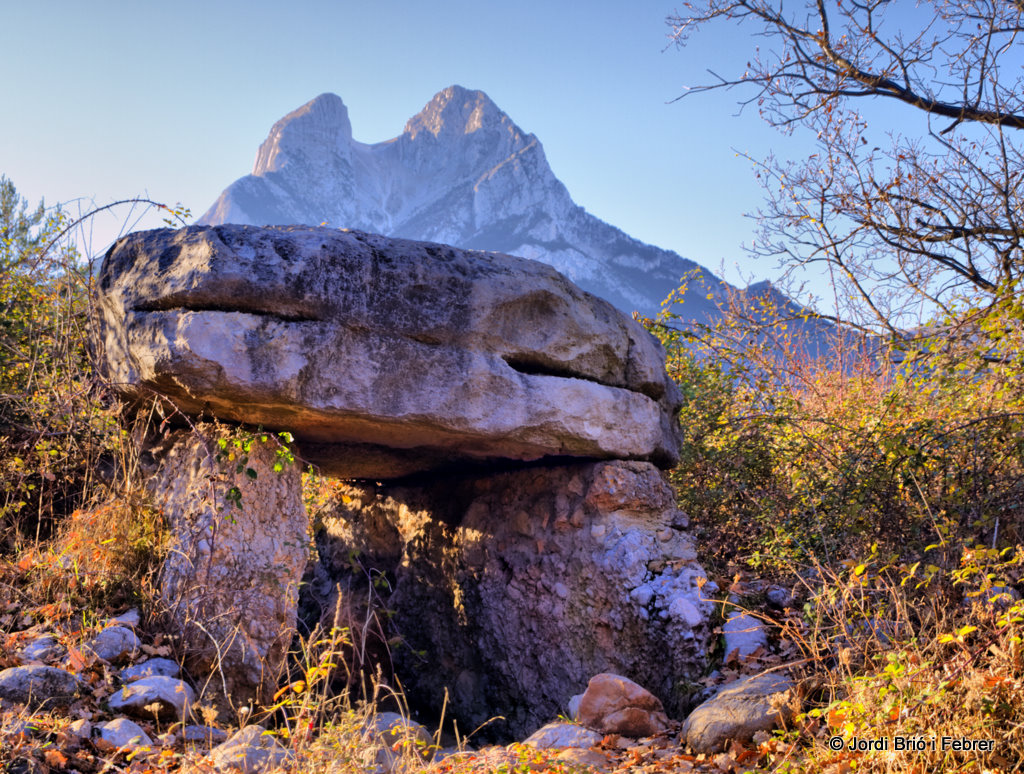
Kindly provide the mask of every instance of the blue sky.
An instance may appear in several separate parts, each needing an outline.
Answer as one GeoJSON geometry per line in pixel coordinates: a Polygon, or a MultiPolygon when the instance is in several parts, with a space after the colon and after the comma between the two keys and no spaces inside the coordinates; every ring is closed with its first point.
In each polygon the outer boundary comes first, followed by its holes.
{"type": "MultiPolygon", "coordinates": [[[[751,239],[752,223],[743,214],[756,209],[762,198],[748,163],[734,151],[801,153],[800,140],[783,136],[764,125],[752,110],[737,117],[737,93],[698,95],[673,103],[687,85],[702,82],[706,68],[729,71],[745,61],[752,41],[739,31],[695,41],[685,52],[670,46],[664,18],[676,8],[672,0],[492,2],[488,0],[391,0],[277,3],[122,0],[23,2],[0,0],[0,44],[8,68],[0,84],[0,168],[32,203],[45,196],[48,204],[87,196],[100,204],[141,193],[168,203],[183,202],[198,217],[230,182],[250,171],[258,146],[275,120],[322,92],[337,92],[348,106],[356,139],[373,143],[400,134],[405,122],[438,91],[454,83],[484,91],[525,130],[539,136],[553,169],[581,206],[639,239],[676,251],[717,271],[724,261],[727,279],[775,277],[776,266],[749,261],[740,246],[751,239]]],[[[110,238],[120,222],[98,222],[97,241],[110,238]]]]}

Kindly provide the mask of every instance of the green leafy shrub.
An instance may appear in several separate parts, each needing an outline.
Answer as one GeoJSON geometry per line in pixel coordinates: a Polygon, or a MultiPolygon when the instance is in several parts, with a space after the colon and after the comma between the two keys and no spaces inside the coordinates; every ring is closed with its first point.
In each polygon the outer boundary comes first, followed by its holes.
{"type": "Polygon", "coordinates": [[[63,213],[39,208],[30,214],[9,180],[0,176],[0,265],[0,494],[0,544],[10,549],[52,533],[55,521],[82,505],[82,494],[95,474],[97,458],[116,428],[111,415],[97,404],[87,354],[88,274],[76,250],[58,238],[69,223],[63,213]]]}
{"type": "Polygon", "coordinates": [[[976,346],[954,351],[927,337],[904,343],[895,355],[875,343],[834,336],[824,357],[809,357],[794,331],[767,337],[749,321],[770,319],[777,312],[756,299],[745,304],[762,305],[754,313],[730,313],[714,325],[686,325],[672,299],[651,328],[667,348],[669,370],[682,389],[682,461],[673,475],[682,504],[708,539],[722,543],[713,556],[762,568],[781,568],[794,562],[831,564],[865,554],[872,545],[913,562],[928,557],[944,567],[957,566],[960,545],[1012,545],[1024,538],[1024,386],[1016,341],[1020,305],[1016,295],[1012,304],[975,313],[971,324],[1000,332],[996,341],[980,337],[976,346]]]}

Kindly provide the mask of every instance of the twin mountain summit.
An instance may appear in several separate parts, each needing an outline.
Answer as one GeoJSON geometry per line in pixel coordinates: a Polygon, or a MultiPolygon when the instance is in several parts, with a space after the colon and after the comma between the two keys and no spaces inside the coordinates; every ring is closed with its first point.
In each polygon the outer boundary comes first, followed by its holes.
{"type": "MultiPolygon", "coordinates": [[[[396,138],[368,145],[353,139],[347,108],[337,94],[322,94],[276,122],[259,149],[253,171],[230,185],[198,222],[209,225],[232,223],[253,225],[324,224],[410,239],[444,243],[463,248],[503,252],[548,263],[584,289],[606,299],[625,312],[655,317],[664,299],[690,271],[702,270],[702,290],[686,294],[685,317],[706,320],[718,312],[708,294],[721,298],[730,287],[703,268],[672,251],[645,244],[592,215],[577,204],[551,170],[538,137],[525,132],[484,93],[453,85],[435,95],[396,138]]],[[[747,289],[755,292],[769,289],[766,282],[747,289]]]]}

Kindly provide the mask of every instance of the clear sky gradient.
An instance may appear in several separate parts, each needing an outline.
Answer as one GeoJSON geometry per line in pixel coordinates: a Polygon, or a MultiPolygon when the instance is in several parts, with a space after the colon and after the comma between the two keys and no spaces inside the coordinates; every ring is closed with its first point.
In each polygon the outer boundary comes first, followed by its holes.
{"type": "MultiPolygon", "coordinates": [[[[786,137],[764,125],[753,109],[736,116],[739,93],[700,94],[672,103],[685,89],[706,79],[706,68],[736,73],[754,45],[741,31],[696,41],[684,52],[670,45],[665,17],[676,8],[672,0],[623,0],[494,2],[490,0],[392,0],[263,2],[113,0],[32,2],[0,0],[0,45],[7,68],[0,82],[0,169],[33,204],[44,196],[48,204],[87,196],[100,204],[141,193],[168,203],[182,202],[200,216],[228,184],[251,170],[256,151],[274,121],[324,91],[339,94],[348,106],[356,140],[372,143],[394,137],[437,91],[455,83],[484,91],[525,130],[539,136],[554,171],[580,206],[637,238],[676,251],[717,271],[723,263],[730,282],[777,276],[775,265],[752,263],[740,247],[751,239],[752,223],[743,216],[758,207],[762,194],[740,149],[761,157],[774,147],[781,154],[801,153],[800,139],[786,137]]],[[[101,222],[96,239],[112,238],[116,223],[101,222]]]]}

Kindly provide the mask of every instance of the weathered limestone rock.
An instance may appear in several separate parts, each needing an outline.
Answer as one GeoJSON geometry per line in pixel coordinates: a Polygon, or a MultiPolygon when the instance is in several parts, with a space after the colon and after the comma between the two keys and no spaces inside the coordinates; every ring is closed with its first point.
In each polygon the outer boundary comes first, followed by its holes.
{"type": "Polygon", "coordinates": [[[0,671],[0,702],[14,702],[28,705],[31,709],[60,707],[69,705],[77,695],[80,685],[78,677],[63,669],[39,665],[29,665],[9,668],[0,671]]]}
{"type": "Polygon", "coordinates": [[[580,704],[582,700],[583,694],[579,693],[580,694],[574,694],[569,700],[566,706],[568,717],[575,722],[578,721],[580,704]]]}
{"type": "Polygon", "coordinates": [[[579,723],[602,734],[618,734],[634,738],[650,736],[665,732],[668,728],[668,719],[661,701],[636,682],[615,674],[601,673],[590,680],[581,700],[579,710],[579,723]]]}
{"type": "Polygon", "coordinates": [[[592,749],[566,748],[553,758],[556,764],[561,764],[571,771],[579,770],[596,772],[599,774],[612,771],[615,767],[605,753],[592,749]]]}
{"type": "Polygon", "coordinates": [[[54,635],[45,635],[34,640],[24,647],[19,655],[21,663],[38,662],[43,662],[58,658],[64,654],[64,650],[54,635]]]}
{"type": "Polygon", "coordinates": [[[725,643],[725,656],[727,660],[732,656],[742,660],[754,653],[760,648],[767,648],[767,637],[763,623],[753,616],[741,610],[732,610],[722,627],[722,632],[725,643]]]}
{"type": "Polygon", "coordinates": [[[126,668],[121,671],[120,676],[122,682],[127,683],[148,677],[159,676],[174,678],[178,677],[180,673],[180,666],[175,662],[165,658],[155,657],[126,668]]]}
{"type": "Polygon", "coordinates": [[[143,729],[131,720],[121,717],[104,723],[100,723],[95,726],[96,736],[117,748],[123,750],[134,750],[138,748],[153,748],[153,741],[143,729]]]}
{"type": "Polygon", "coordinates": [[[123,626],[114,625],[102,630],[84,644],[84,648],[99,658],[112,663],[118,663],[132,656],[140,650],[141,642],[133,630],[123,626]]]}
{"type": "Polygon", "coordinates": [[[731,740],[747,743],[757,731],[767,731],[789,721],[799,710],[799,702],[795,695],[794,684],[788,676],[772,673],[743,678],[726,686],[698,707],[687,717],[682,729],[683,740],[697,753],[713,753],[721,751],[731,740]]]}
{"type": "Polygon", "coordinates": [[[106,256],[100,277],[104,348],[109,379],[129,398],[150,399],[156,391],[185,412],[290,431],[300,443],[303,457],[330,473],[377,480],[461,463],[565,457],[648,460],[667,467],[678,458],[678,391],[665,373],[660,345],[639,325],[606,302],[582,291],[549,266],[525,259],[332,229],[304,227],[199,226],[135,233],[119,241],[106,256]]]}
{"type": "MultiPolygon", "coordinates": [[[[470,729],[501,713],[510,719],[501,733],[523,734],[551,716],[597,672],[622,672],[642,681],[675,712],[689,705],[686,685],[703,671],[712,603],[685,522],[659,469],[677,460],[679,392],[665,373],[662,348],[641,326],[543,264],[508,256],[325,228],[222,226],[143,232],[121,239],[107,255],[101,272],[102,348],[110,381],[131,401],[159,401],[189,414],[291,432],[302,456],[329,474],[377,482],[352,486],[318,541],[325,567],[313,586],[358,588],[368,574],[352,570],[353,551],[381,584],[405,646],[393,654],[409,696],[436,710],[448,688],[461,726],[470,729]]],[[[298,468],[276,456],[273,444],[233,445],[224,431],[202,424],[151,449],[159,466],[150,486],[177,540],[162,573],[162,590],[182,631],[189,674],[207,676],[235,704],[270,696],[295,620],[296,594],[306,556],[306,524],[298,468]]],[[[325,610],[353,610],[351,600],[329,599],[320,588],[325,610]]]]}
{"type": "Polygon", "coordinates": [[[272,696],[295,625],[298,587],[308,556],[308,517],[302,500],[300,470],[271,435],[237,436],[224,429],[207,425],[174,436],[161,456],[159,469],[150,485],[168,520],[175,543],[162,570],[161,592],[180,628],[190,674],[209,677],[200,694],[208,688],[237,704],[272,696]]]}
{"type": "Polygon", "coordinates": [[[236,771],[245,774],[258,774],[272,770],[277,766],[283,765],[293,757],[293,753],[281,745],[274,736],[258,725],[249,725],[239,731],[226,741],[211,750],[209,757],[218,771],[236,771]]]}
{"type": "MultiPolygon", "coordinates": [[[[474,727],[500,713],[508,722],[494,733],[524,736],[561,711],[570,696],[583,690],[592,675],[603,672],[627,673],[641,681],[675,713],[690,707],[684,685],[703,674],[708,646],[712,584],[700,589],[705,580],[690,536],[674,526],[682,521],[663,476],[652,464],[637,462],[587,462],[482,475],[431,479],[421,484],[348,486],[317,540],[320,558],[332,580],[351,587],[351,599],[366,599],[367,591],[357,585],[366,571],[352,572],[353,551],[364,567],[385,573],[394,591],[381,604],[394,612],[392,620],[405,645],[392,654],[406,693],[421,707],[439,708],[448,687],[448,706],[463,727],[474,727]],[[430,667],[425,669],[418,651],[430,653],[430,667]]],[[[327,599],[322,606],[331,611],[335,601],[327,599]]]]}
{"type": "Polygon", "coordinates": [[[581,725],[558,721],[547,724],[536,731],[523,741],[523,743],[540,749],[589,748],[598,745],[603,739],[602,735],[581,725]]]}
{"type": "Polygon", "coordinates": [[[182,738],[186,745],[205,745],[209,747],[222,743],[227,740],[228,735],[225,731],[211,726],[187,725],[182,731],[182,738]]]}
{"type": "Polygon", "coordinates": [[[140,614],[138,609],[132,608],[115,617],[108,619],[105,626],[119,626],[133,628],[137,627],[140,622],[140,614]]]}
{"type": "Polygon", "coordinates": [[[186,683],[178,679],[162,676],[150,676],[127,684],[110,696],[109,705],[112,710],[132,714],[140,718],[179,721],[186,720],[190,715],[195,696],[193,689],[186,683]]]}
{"type": "Polygon", "coordinates": [[[68,727],[68,732],[80,739],[87,739],[91,737],[93,727],[91,722],[86,719],[78,719],[70,723],[68,727]]]}

